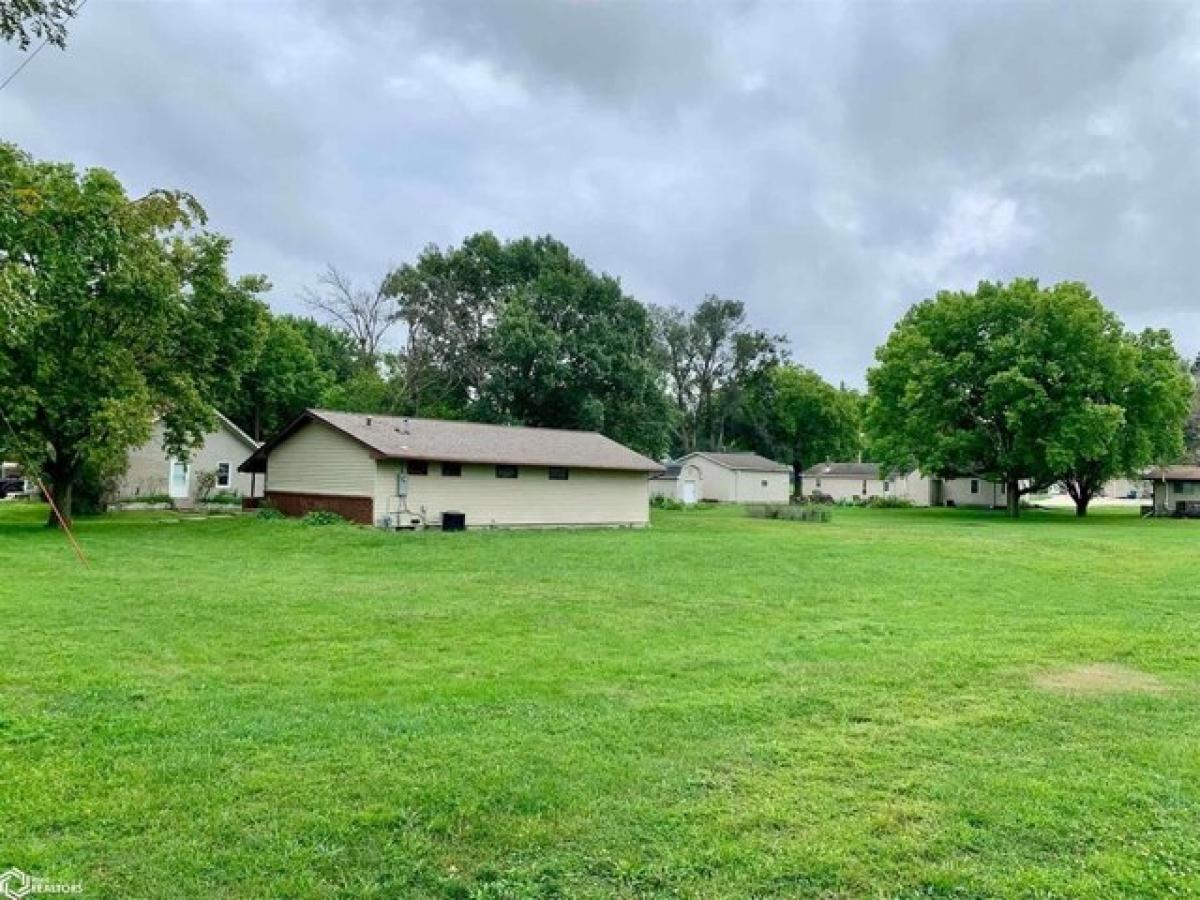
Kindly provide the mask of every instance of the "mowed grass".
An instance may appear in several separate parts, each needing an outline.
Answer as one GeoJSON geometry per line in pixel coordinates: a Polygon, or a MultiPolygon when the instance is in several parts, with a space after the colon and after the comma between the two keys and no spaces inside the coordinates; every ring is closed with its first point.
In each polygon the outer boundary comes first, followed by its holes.
{"type": "Polygon", "coordinates": [[[35,510],[0,507],[0,600],[5,648],[0,660],[0,864],[84,887],[84,897],[1098,897],[1200,895],[1200,523],[1035,512],[1016,524],[988,512],[837,510],[831,524],[752,520],[732,509],[656,514],[652,530],[390,535],[355,528],[240,519],[171,522],[160,513],[79,522],[92,568],[84,572],[35,510]]]}

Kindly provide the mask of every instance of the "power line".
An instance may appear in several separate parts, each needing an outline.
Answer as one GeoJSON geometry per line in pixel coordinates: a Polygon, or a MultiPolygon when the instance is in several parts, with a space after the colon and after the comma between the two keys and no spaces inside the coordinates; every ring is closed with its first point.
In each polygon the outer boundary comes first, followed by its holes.
{"type": "Polygon", "coordinates": [[[70,523],[62,513],[57,504],[52,493],[48,490],[38,470],[30,465],[30,458],[25,454],[20,438],[1,407],[0,416],[12,437],[13,443],[12,448],[16,453],[23,468],[23,475],[27,473],[32,474],[43,496],[49,504],[52,511],[78,559],[85,569],[90,567],[88,560],[72,531],[70,523]]]}
{"type": "MultiPolygon", "coordinates": [[[[47,45],[51,41],[48,35],[32,52],[28,54],[24,60],[0,83],[0,91],[3,91],[20,73],[47,45]]],[[[72,13],[71,17],[75,16],[81,11],[89,0],[81,0],[72,13]]]]}

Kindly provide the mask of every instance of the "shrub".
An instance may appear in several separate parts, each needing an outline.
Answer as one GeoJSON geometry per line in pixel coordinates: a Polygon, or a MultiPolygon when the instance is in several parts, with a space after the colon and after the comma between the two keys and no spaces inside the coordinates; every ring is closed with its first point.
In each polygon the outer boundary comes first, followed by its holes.
{"type": "Polygon", "coordinates": [[[169,504],[173,502],[169,495],[162,493],[149,493],[145,494],[123,497],[116,501],[122,504],[169,504]]]}
{"type": "Polygon", "coordinates": [[[309,526],[323,526],[343,523],[347,520],[332,511],[321,509],[314,509],[306,513],[302,518],[302,524],[309,526]]]}
{"type": "Polygon", "coordinates": [[[650,506],[655,509],[668,510],[683,510],[688,506],[681,501],[670,497],[660,495],[652,497],[650,501],[650,506]]]}
{"type": "Polygon", "coordinates": [[[202,502],[207,502],[217,483],[217,474],[215,470],[200,470],[195,475],[195,488],[196,498],[202,502]]]}
{"type": "Polygon", "coordinates": [[[270,506],[261,506],[256,513],[257,518],[263,520],[280,520],[285,518],[284,514],[277,508],[270,506]]]}
{"type": "Polygon", "coordinates": [[[242,497],[237,493],[232,491],[220,491],[207,498],[205,502],[217,504],[234,505],[240,505],[242,497]]]}
{"type": "Polygon", "coordinates": [[[817,522],[829,522],[832,516],[832,511],[826,505],[808,504],[749,504],[745,509],[747,515],[753,518],[776,519],[794,521],[817,522]]]}
{"type": "Polygon", "coordinates": [[[865,505],[871,508],[882,509],[905,508],[912,508],[914,504],[910,499],[893,496],[876,496],[870,498],[865,505]]]}

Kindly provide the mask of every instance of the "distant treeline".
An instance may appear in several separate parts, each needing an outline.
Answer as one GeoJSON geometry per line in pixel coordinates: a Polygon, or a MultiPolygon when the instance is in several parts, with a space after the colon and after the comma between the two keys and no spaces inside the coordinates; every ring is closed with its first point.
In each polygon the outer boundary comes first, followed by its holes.
{"type": "Polygon", "coordinates": [[[224,404],[228,414],[257,438],[272,434],[307,406],[600,431],[654,457],[700,449],[750,448],[792,462],[798,440],[805,444],[804,459],[859,453],[861,399],[853,392],[832,388],[813,373],[789,363],[786,338],[749,327],[742,302],[709,295],[692,310],[645,306],[625,292],[616,278],[594,272],[562,243],[549,236],[505,241],[481,232],[450,248],[429,247],[413,262],[385,274],[369,289],[358,289],[332,267],[305,299],[317,319],[273,315],[262,353],[224,404]]]}

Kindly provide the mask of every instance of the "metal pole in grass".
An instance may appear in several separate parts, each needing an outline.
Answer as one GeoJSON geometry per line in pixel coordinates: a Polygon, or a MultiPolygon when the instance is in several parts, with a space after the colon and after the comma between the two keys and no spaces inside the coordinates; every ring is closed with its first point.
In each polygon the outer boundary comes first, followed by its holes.
{"type": "Polygon", "coordinates": [[[49,504],[62,530],[66,536],[76,556],[85,569],[90,567],[89,562],[75,536],[69,524],[59,509],[53,497],[46,487],[39,472],[33,467],[29,465],[29,457],[25,454],[19,438],[16,432],[4,411],[0,408],[0,415],[12,437],[14,448],[24,471],[33,473],[37,485],[49,504]]]}

